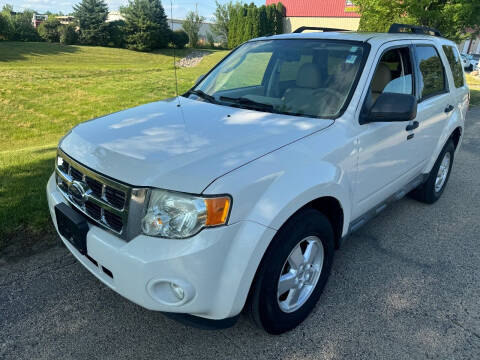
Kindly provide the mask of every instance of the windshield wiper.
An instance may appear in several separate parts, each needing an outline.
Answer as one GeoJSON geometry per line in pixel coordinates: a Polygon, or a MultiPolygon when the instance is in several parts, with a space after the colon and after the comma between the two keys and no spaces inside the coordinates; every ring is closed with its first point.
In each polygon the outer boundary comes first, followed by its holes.
{"type": "Polygon", "coordinates": [[[260,110],[268,112],[274,112],[274,106],[270,104],[261,103],[244,97],[237,98],[221,96],[219,100],[224,101],[232,102],[239,105],[244,105],[244,106],[253,108],[257,110],[260,110]]]}
{"type": "Polygon", "coordinates": [[[188,95],[192,94],[197,96],[212,103],[217,103],[217,100],[212,96],[208,94],[201,90],[191,90],[187,92],[187,96],[188,95]]]}

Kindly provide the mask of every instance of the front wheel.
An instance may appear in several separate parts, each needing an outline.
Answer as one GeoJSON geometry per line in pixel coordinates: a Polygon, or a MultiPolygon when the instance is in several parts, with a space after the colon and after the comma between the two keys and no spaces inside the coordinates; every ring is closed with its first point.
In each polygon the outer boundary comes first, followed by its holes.
{"type": "Polygon", "coordinates": [[[431,204],[437,201],[442,195],[450,176],[454,158],[455,147],[453,141],[449,140],[442,150],[428,177],[427,181],[420,187],[413,192],[414,198],[425,203],[431,204]]]}
{"type": "Polygon", "coordinates": [[[329,220],[321,213],[313,209],[305,209],[294,215],[278,232],[266,252],[256,275],[249,300],[249,309],[254,322],[271,334],[279,334],[287,331],[299,325],[309,314],[313,309],[321,294],[329,276],[333,259],[334,247],[334,234],[329,220]]]}

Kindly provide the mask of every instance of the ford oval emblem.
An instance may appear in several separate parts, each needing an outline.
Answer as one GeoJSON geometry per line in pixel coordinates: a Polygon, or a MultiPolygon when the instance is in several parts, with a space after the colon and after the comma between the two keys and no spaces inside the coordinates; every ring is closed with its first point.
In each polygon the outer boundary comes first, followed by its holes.
{"type": "Polygon", "coordinates": [[[88,186],[86,183],[75,180],[71,184],[68,189],[68,192],[71,198],[77,203],[81,205],[82,205],[86,202],[88,198],[89,190],[88,186]]]}

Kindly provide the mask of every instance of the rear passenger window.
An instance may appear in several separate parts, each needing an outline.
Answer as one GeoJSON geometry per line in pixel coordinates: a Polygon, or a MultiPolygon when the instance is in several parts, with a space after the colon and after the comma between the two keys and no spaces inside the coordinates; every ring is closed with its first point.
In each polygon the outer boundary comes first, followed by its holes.
{"type": "Polygon", "coordinates": [[[420,71],[419,76],[420,97],[422,100],[445,92],[446,87],[444,67],[437,51],[433,46],[422,45],[415,47],[415,54],[418,66],[420,71]]]}
{"type": "Polygon", "coordinates": [[[464,77],[463,68],[459,54],[457,49],[452,46],[443,45],[443,49],[445,54],[447,58],[453,75],[455,87],[459,88],[464,86],[464,77]]]}

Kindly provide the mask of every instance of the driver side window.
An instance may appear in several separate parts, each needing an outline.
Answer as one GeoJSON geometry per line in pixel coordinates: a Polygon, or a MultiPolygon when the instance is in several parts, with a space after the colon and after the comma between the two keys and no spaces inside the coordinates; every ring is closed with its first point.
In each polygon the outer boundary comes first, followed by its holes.
{"type": "Polygon", "coordinates": [[[401,94],[414,95],[414,82],[412,69],[410,52],[408,47],[402,47],[386,51],[382,56],[377,66],[376,71],[371,83],[370,92],[373,104],[382,93],[397,93],[401,94]]]}

